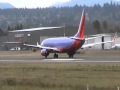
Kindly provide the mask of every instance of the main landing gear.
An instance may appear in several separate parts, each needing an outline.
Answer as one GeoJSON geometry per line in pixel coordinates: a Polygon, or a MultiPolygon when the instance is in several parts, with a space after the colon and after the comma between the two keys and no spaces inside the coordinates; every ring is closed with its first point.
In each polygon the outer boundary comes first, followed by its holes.
{"type": "Polygon", "coordinates": [[[58,54],[55,53],[54,56],[54,58],[58,58],[58,54]]]}
{"type": "Polygon", "coordinates": [[[47,56],[44,57],[47,59],[47,56]]]}
{"type": "MultiPolygon", "coordinates": [[[[68,53],[69,58],[73,58],[73,57],[75,53],[68,53]]],[[[54,56],[54,58],[58,58],[58,54],[55,53],[54,56]]],[[[48,55],[46,55],[45,57],[46,59],[48,55]]]]}
{"type": "Polygon", "coordinates": [[[68,53],[69,58],[73,58],[73,57],[75,53],[68,53]]]}
{"type": "Polygon", "coordinates": [[[73,58],[73,55],[69,55],[69,58],[73,58]]]}
{"type": "MultiPolygon", "coordinates": [[[[69,58],[73,58],[73,57],[75,53],[68,53],[69,57],[69,58]]],[[[54,56],[54,58],[58,58],[58,54],[55,53],[54,56]]]]}
{"type": "MultiPolygon", "coordinates": [[[[55,53],[54,56],[54,58],[58,58],[58,54],[55,53]]],[[[47,59],[48,54],[47,56],[46,54],[45,58],[47,59]]]]}

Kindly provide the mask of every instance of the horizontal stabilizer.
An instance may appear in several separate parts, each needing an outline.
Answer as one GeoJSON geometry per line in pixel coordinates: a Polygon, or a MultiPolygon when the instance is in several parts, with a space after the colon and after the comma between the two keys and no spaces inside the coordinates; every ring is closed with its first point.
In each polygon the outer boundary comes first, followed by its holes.
{"type": "Polygon", "coordinates": [[[104,35],[99,35],[99,36],[87,38],[85,38],[85,40],[89,40],[99,38],[106,36],[104,35]]]}
{"type": "Polygon", "coordinates": [[[86,44],[81,47],[82,49],[85,48],[90,48],[96,45],[105,44],[106,43],[110,43],[114,41],[107,41],[105,42],[100,42],[96,43],[86,44]]]}

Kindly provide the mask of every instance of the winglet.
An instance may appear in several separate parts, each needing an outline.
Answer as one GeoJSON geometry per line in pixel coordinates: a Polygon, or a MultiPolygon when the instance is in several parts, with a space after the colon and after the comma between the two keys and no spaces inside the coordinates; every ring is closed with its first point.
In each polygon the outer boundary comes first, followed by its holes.
{"type": "Polygon", "coordinates": [[[37,41],[37,46],[39,46],[39,43],[37,41]]]}
{"type": "Polygon", "coordinates": [[[86,13],[85,15],[85,10],[83,9],[81,18],[78,31],[76,35],[75,36],[75,37],[80,38],[84,38],[84,33],[85,23],[86,13]]]}

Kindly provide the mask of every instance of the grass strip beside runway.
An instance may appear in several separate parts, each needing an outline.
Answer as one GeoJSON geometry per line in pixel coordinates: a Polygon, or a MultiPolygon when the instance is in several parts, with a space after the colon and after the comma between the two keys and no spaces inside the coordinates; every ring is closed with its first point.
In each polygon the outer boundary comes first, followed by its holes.
{"type": "Polygon", "coordinates": [[[5,62],[1,62],[0,65],[0,90],[86,90],[87,85],[89,85],[89,90],[116,90],[118,85],[120,84],[120,64],[118,63],[76,63],[16,63],[8,62],[10,63],[5,62]]]}

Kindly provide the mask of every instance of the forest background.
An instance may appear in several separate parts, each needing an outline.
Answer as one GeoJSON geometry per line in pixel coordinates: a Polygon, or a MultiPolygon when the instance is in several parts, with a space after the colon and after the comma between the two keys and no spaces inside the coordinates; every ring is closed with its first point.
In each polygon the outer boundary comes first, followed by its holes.
{"type": "Polygon", "coordinates": [[[107,33],[111,33],[120,32],[120,5],[111,2],[110,4],[108,3],[106,3],[102,6],[98,4],[93,6],[82,6],[76,5],[72,7],[58,7],[40,8],[32,9],[24,8],[4,9],[0,9],[0,36],[7,35],[8,31],[13,30],[23,29],[28,28],[33,28],[49,26],[58,26],[73,27],[78,28],[79,23],[81,15],[83,9],[85,9],[86,15],[86,23],[85,30],[86,34],[90,34],[107,33]]]}

